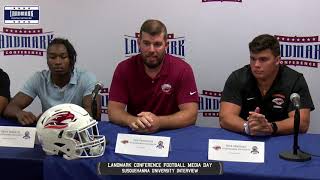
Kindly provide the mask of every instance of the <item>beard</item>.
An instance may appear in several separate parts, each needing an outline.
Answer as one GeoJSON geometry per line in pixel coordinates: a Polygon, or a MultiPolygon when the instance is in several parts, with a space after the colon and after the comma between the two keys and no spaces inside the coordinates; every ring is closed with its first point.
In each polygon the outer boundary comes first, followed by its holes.
{"type": "Polygon", "coordinates": [[[147,59],[151,57],[154,55],[149,55],[143,56],[143,61],[146,66],[151,69],[154,69],[160,66],[163,61],[164,55],[165,54],[160,54],[162,55],[156,56],[156,60],[154,61],[150,61],[147,59]]]}

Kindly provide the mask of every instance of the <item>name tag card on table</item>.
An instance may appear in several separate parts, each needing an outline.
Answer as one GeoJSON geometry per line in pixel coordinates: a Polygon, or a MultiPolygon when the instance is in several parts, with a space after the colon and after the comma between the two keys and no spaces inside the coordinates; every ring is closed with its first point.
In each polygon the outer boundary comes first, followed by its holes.
{"type": "Polygon", "coordinates": [[[208,154],[208,159],[211,160],[226,161],[245,162],[264,163],[265,149],[265,143],[263,142],[251,141],[245,141],[225,140],[213,139],[209,139],[208,154]]]}
{"type": "Polygon", "coordinates": [[[146,156],[161,157],[168,157],[170,142],[170,137],[142,135],[124,134],[118,133],[117,138],[115,150],[116,153],[134,155],[146,156]]]}
{"type": "Polygon", "coordinates": [[[0,146],[5,147],[19,147],[30,148],[34,148],[35,141],[36,129],[35,127],[22,127],[4,126],[0,126],[0,146]]]}

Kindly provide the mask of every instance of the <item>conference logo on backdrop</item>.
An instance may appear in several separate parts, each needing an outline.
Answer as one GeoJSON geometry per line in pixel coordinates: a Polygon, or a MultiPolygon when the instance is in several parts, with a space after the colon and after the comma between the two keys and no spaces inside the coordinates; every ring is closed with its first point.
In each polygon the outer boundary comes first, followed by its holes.
{"type": "Polygon", "coordinates": [[[101,114],[108,114],[108,108],[107,110],[108,104],[108,99],[109,93],[108,88],[104,88],[100,91],[101,99],[101,114]]]}
{"type": "Polygon", "coordinates": [[[205,90],[202,90],[202,91],[201,95],[199,92],[199,105],[198,114],[204,117],[219,117],[220,104],[221,94],[222,94],[221,92],[205,90]]]}
{"type": "Polygon", "coordinates": [[[40,14],[39,6],[29,5],[27,6],[4,6],[4,23],[7,24],[39,24],[40,14]]]}
{"type": "Polygon", "coordinates": [[[202,0],[202,2],[242,2],[242,0],[202,0]]]}
{"type": "MultiPolygon", "coordinates": [[[[169,45],[166,51],[167,51],[167,53],[177,57],[179,57],[183,59],[185,58],[185,37],[174,37],[176,36],[172,33],[170,34],[168,34],[168,39],[169,45]]],[[[128,35],[124,35],[125,49],[125,57],[130,57],[136,55],[140,53],[138,45],[138,39],[140,35],[140,33],[135,33],[135,35],[133,36],[128,35]]]]}
{"type": "Polygon", "coordinates": [[[275,35],[275,36],[278,40],[280,42],[281,54],[281,64],[297,66],[301,66],[313,68],[318,68],[318,64],[320,59],[320,49],[319,36],[289,36],[275,35]]]}
{"type": "Polygon", "coordinates": [[[54,35],[53,32],[44,32],[42,28],[33,28],[35,29],[27,28],[13,28],[3,27],[1,32],[1,29],[0,32],[0,52],[3,51],[3,55],[5,56],[18,55],[26,55],[43,56],[43,55],[46,50],[48,45],[51,41],[52,40],[54,35]]]}

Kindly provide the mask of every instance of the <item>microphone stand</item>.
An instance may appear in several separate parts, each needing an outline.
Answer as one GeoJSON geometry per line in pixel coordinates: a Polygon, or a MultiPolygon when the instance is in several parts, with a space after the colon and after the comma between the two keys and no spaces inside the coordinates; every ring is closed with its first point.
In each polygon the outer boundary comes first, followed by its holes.
{"type": "Polygon", "coordinates": [[[293,151],[289,151],[283,152],[279,154],[279,157],[285,160],[292,161],[302,162],[306,161],[311,160],[311,156],[308,154],[301,152],[298,143],[298,138],[300,123],[300,111],[298,107],[297,106],[295,110],[294,121],[294,138],[293,147],[293,151]]]}
{"type": "Polygon", "coordinates": [[[98,121],[100,121],[100,119],[97,119],[97,103],[96,96],[94,96],[92,100],[91,105],[92,118],[98,121]]]}
{"type": "Polygon", "coordinates": [[[91,103],[91,108],[92,118],[97,121],[99,121],[102,119],[97,119],[97,112],[98,108],[97,105],[98,107],[97,99],[98,93],[99,91],[96,93],[93,92],[93,95],[91,103]]]}

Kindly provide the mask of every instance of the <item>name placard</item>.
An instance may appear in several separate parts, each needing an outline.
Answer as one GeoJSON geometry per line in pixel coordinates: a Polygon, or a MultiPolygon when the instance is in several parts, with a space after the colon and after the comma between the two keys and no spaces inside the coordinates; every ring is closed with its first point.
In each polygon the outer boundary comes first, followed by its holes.
{"type": "Polygon", "coordinates": [[[115,150],[116,153],[135,155],[145,156],[162,157],[168,157],[170,142],[170,137],[157,136],[143,135],[123,134],[119,133],[117,137],[117,140],[115,150]]]}
{"type": "Polygon", "coordinates": [[[35,143],[36,128],[34,127],[24,127],[4,126],[0,126],[0,146],[5,147],[16,147],[33,148],[35,143]]]}
{"type": "Polygon", "coordinates": [[[228,161],[243,162],[247,162],[264,163],[265,146],[265,142],[251,141],[247,141],[227,140],[213,139],[209,139],[208,152],[208,160],[228,161]]]}

